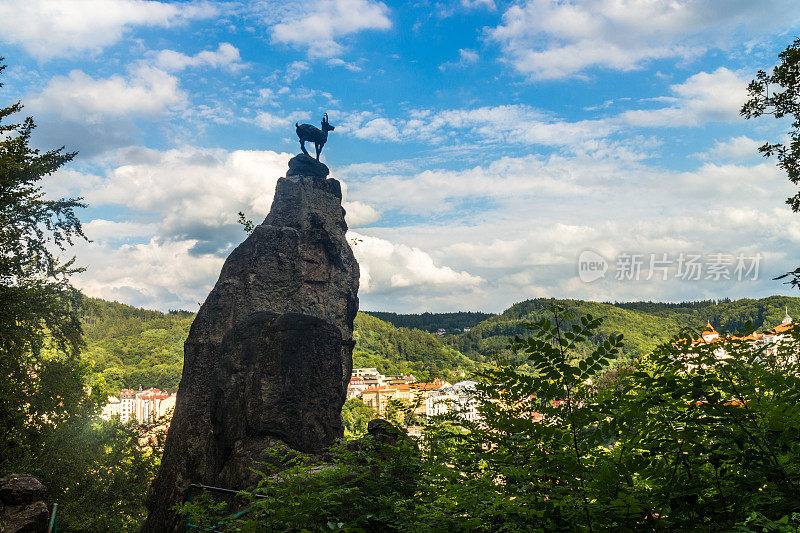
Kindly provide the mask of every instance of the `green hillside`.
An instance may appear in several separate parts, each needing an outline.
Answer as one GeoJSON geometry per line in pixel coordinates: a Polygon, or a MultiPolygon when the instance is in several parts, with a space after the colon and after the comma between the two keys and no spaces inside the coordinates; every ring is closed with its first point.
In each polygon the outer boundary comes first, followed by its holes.
{"type": "Polygon", "coordinates": [[[353,353],[354,367],[375,367],[383,374],[413,374],[418,380],[425,381],[438,377],[450,379],[469,374],[475,368],[475,363],[450,346],[443,344],[438,337],[418,329],[398,328],[391,324],[365,313],[358,313],[354,323],[356,346],[353,353]]]}
{"type": "MultiPolygon", "coordinates": [[[[503,354],[509,337],[526,333],[519,323],[548,315],[548,306],[556,303],[576,311],[606,318],[593,341],[595,345],[618,331],[624,334],[625,344],[622,360],[629,360],[645,354],[686,327],[702,328],[708,319],[719,331],[738,331],[748,319],[759,332],[779,324],[787,307],[790,314],[800,320],[800,298],[774,296],[757,300],[750,299],[677,303],[632,302],[626,303],[602,303],[577,300],[534,299],[515,304],[501,314],[492,316],[473,326],[468,333],[438,337],[422,330],[396,326],[373,315],[378,313],[358,313],[355,322],[354,366],[377,367],[383,374],[414,374],[420,381],[441,377],[451,380],[471,373],[476,367],[503,354]]],[[[179,383],[183,358],[183,344],[195,314],[185,311],[162,313],[96,299],[87,299],[84,314],[86,353],[95,363],[94,372],[103,376],[111,389],[147,387],[175,390],[179,383]]],[[[433,328],[439,315],[458,321],[462,328],[465,320],[475,320],[477,313],[401,315],[389,313],[394,320],[415,323],[433,328]]]]}
{"type": "MultiPolygon", "coordinates": [[[[87,356],[95,362],[94,372],[102,375],[111,389],[154,387],[169,390],[177,389],[181,374],[183,359],[183,345],[195,315],[186,311],[163,313],[97,299],[87,299],[83,317],[87,356]]],[[[355,366],[375,367],[385,374],[414,374],[420,381],[439,377],[452,378],[471,371],[475,363],[431,334],[417,329],[401,328],[360,312],[356,318],[354,336],[357,342],[353,356],[355,366]]]]}
{"type": "Polygon", "coordinates": [[[85,354],[95,362],[94,373],[102,374],[109,387],[114,391],[124,388],[153,387],[170,390],[177,389],[183,365],[183,345],[194,317],[194,313],[183,311],[163,313],[97,299],[87,299],[83,320],[86,345],[85,354]]]}
{"type": "Polygon", "coordinates": [[[631,359],[648,353],[659,344],[669,339],[684,328],[702,329],[709,320],[716,329],[722,332],[735,332],[743,328],[749,319],[756,330],[761,331],[778,325],[784,317],[784,307],[795,318],[800,319],[800,298],[795,297],[773,296],[761,299],[724,300],[717,302],[712,300],[678,303],[640,302],[616,303],[601,303],[578,300],[532,299],[515,304],[504,312],[485,321],[472,328],[470,332],[445,338],[452,346],[475,361],[486,361],[502,354],[509,337],[526,333],[520,323],[547,316],[549,306],[555,303],[579,313],[589,313],[605,318],[593,343],[595,345],[614,333],[624,333],[625,345],[622,359],[631,359]]]}

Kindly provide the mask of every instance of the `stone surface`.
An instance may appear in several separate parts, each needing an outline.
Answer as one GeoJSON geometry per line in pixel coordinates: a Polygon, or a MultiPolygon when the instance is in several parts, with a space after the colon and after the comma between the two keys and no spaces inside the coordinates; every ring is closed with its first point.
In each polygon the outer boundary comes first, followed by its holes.
{"type": "Polygon", "coordinates": [[[47,495],[46,488],[33,476],[26,474],[11,474],[0,479],[0,521],[3,533],[39,533],[46,530],[49,514],[45,499],[47,495]]]}
{"type": "Polygon", "coordinates": [[[298,154],[289,161],[289,169],[287,173],[287,177],[296,176],[309,176],[321,178],[326,178],[329,174],[329,169],[325,164],[306,154],[298,154]]]}
{"type": "Polygon", "coordinates": [[[10,474],[0,479],[0,500],[5,504],[10,504],[29,503],[45,499],[47,495],[47,491],[43,484],[34,476],[27,474],[10,474]]]}
{"type": "Polygon", "coordinates": [[[234,489],[253,488],[256,478],[250,470],[258,461],[277,462],[287,454],[319,451],[344,433],[340,415],[352,366],[352,326],[358,307],[358,267],[347,240],[339,182],[312,176],[293,176],[279,179],[270,214],[226,260],[217,283],[195,318],[185,345],[184,367],[161,467],[148,496],[149,515],[143,531],[174,531],[179,525],[171,507],[180,501],[191,482],[234,489]]]}

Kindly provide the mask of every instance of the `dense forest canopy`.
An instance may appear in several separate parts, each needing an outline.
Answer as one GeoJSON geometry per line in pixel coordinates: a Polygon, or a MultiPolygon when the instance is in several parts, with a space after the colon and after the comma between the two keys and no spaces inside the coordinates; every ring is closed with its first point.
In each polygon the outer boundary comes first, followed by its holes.
{"type": "Polygon", "coordinates": [[[426,312],[415,314],[400,314],[392,312],[364,311],[362,312],[398,327],[417,329],[433,333],[443,328],[447,333],[459,333],[465,328],[471,328],[495,315],[494,313],[473,312],[432,313],[426,312]]]}

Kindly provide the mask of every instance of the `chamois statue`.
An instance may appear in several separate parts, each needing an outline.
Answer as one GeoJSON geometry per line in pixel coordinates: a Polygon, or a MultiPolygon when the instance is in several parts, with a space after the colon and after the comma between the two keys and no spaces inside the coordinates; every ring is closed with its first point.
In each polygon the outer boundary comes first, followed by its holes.
{"type": "Polygon", "coordinates": [[[316,154],[316,159],[318,160],[323,147],[326,143],[329,131],[333,131],[335,127],[329,124],[327,113],[324,113],[321,125],[321,130],[309,124],[296,125],[296,132],[299,138],[302,152],[306,155],[309,155],[305,147],[305,141],[314,143],[316,154]]]}

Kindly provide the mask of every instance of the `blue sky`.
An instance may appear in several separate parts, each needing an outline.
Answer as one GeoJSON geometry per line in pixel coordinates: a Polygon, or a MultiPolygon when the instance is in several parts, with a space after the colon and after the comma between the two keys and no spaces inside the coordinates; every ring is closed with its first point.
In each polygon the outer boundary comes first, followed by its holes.
{"type": "Polygon", "coordinates": [[[269,209],[275,183],[298,148],[293,122],[317,123],[325,111],[335,126],[322,157],[345,187],[350,236],[362,270],[361,308],[398,311],[501,310],[525,298],[547,296],[610,300],[677,300],[793,294],[771,278],[797,266],[800,220],[783,202],[794,190],[773,163],[756,153],[760,143],[783,139],[787,125],[768,118],[747,122],[738,115],[749,79],[800,34],[800,11],[795,0],[635,0],[388,2],[369,0],[322,0],[314,2],[166,2],[123,0],[11,0],[0,4],[0,52],[8,66],[0,93],[5,104],[20,99],[39,124],[35,141],[42,149],[64,145],[80,152],[74,162],[45,181],[48,196],[83,196],[90,206],[81,213],[90,241],[70,250],[88,270],[74,281],[87,294],[146,307],[196,309],[215,281],[225,256],[246,236],[236,221],[238,210],[259,222],[269,209]],[[606,276],[588,283],[580,279],[577,258],[588,249],[608,262],[606,276]],[[679,257],[698,256],[705,269],[697,280],[680,276],[679,257]],[[736,279],[737,258],[758,258],[759,273],[736,279]],[[642,272],[631,280],[619,271],[627,256],[639,257],[642,272]],[[651,261],[664,256],[671,267],[659,273],[651,261]],[[729,278],[711,274],[712,263],[724,264],[729,278]]]}

